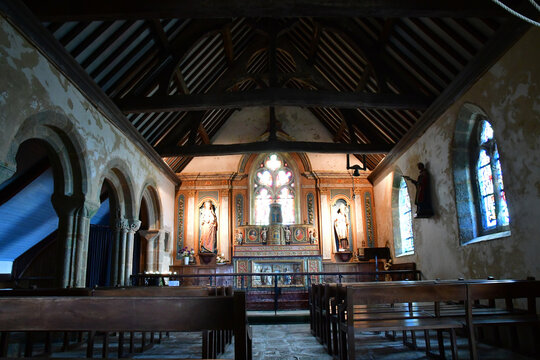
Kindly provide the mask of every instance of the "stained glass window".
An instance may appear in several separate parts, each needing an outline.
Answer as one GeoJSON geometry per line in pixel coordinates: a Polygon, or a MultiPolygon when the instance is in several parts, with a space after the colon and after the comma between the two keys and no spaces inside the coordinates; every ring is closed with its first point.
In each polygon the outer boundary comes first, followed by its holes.
{"type": "Polygon", "coordinates": [[[260,225],[269,225],[269,208],[271,203],[274,202],[281,204],[282,215],[284,224],[291,224],[295,223],[295,203],[294,178],[292,170],[289,168],[287,162],[282,159],[278,154],[271,154],[264,158],[259,165],[253,180],[254,198],[254,210],[255,224],[260,225]]]}
{"type": "Polygon", "coordinates": [[[408,191],[407,185],[404,179],[401,178],[399,193],[398,198],[399,216],[399,220],[401,240],[401,251],[400,255],[414,252],[414,247],[412,225],[412,219],[411,202],[408,191]]]}
{"type": "Polygon", "coordinates": [[[478,126],[478,157],[476,165],[476,177],[479,196],[478,206],[481,219],[481,224],[484,231],[488,231],[509,225],[509,215],[504,188],[503,179],[499,154],[495,140],[492,126],[488,121],[482,120],[478,126]]]}

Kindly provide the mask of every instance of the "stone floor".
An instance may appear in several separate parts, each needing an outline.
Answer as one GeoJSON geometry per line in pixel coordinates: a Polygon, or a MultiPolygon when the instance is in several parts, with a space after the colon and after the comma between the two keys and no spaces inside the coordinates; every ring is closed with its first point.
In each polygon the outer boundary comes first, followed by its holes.
{"type": "MultiPolygon", "coordinates": [[[[253,325],[253,360],[331,360],[332,358],[310,333],[309,324],[285,324],[281,325],[253,325]]],[[[382,359],[386,360],[417,359],[427,359],[424,350],[425,343],[422,337],[417,338],[419,350],[415,351],[403,345],[400,338],[395,341],[390,341],[383,334],[363,333],[356,336],[357,352],[357,359],[382,359]]],[[[198,339],[198,346],[191,346],[189,341],[181,334],[175,334],[150,350],[134,357],[138,358],[163,357],[198,357],[200,353],[200,335],[198,339]]],[[[480,344],[479,353],[481,359],[532,359],[503,349],[480,344]]],[[[469,359],[467,339],[459,337],[458,342],[459,359],[469,359]]],[[[219,358],[226,359],[234,359],[233,345],[229,345],[225,353],[219,358]]],[[[450,359],[449,338],[446,338],[446,357],[450,359]]],[[[436,339],[434,333],[431,342],[432,348],[436,348],[436,339]]],[[[195,340],[192,333],[189,335],[195,340]]]]}
{"type": "MultiPolygon", "coordinates": [[[[253,325],[253,360],[331,360],[332,358],[311,334],[308,323],[296,324],[253,325]]],[[[418,350],[413,350],[403,345],[400,337],[395,341],[388,340],[383,334],[361,333],[356,336],[357,352],[357,359],[382,359],[386,360],[411,359],[427,359],[424,352],[425,342],[418,332],[418,350]]],[[[171,333],[169,338],[164,338],[160,344],[156,344],[151,348],[142,353],[137,353],[132,357],[141,359],[148,358],[200,358],[202,338],[200,333],[171,333]]],[[[532,359],[503,349],[494,347],[479,343],[479,355],[481,359],[532,359]]],[[[74,351],[64,352],[55,352],[52,357],[85,357],[86,353],[84,347],[74,351]]],[[[459,359],[469,359],[467,339],[458,337],[459,359]]],[[[234,359],[234,348],[232,344],[227,346],[226,352],[219,357],[222,359],[234,359]]],[[[110,338],[110,357],[116,356],[116,346],[115,337],[110,338]]],[[[101,340],[96,340],[94,355],[95,359],[101,357],[101,340]]],[[[445,337],[446,351],[446,357],[450,359],[449,339],[445,337]]],[[[437,343],[434,333],[431,341],[432,347],[436,350],[437,343]]],[[[136,345],[141,344],[137,340],[136,345]]]]}

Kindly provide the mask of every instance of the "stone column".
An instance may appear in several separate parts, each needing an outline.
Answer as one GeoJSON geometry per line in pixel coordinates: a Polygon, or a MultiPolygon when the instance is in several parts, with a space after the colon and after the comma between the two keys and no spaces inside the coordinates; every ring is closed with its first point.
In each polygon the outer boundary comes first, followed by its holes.
{"type": "Polygon", "coordinates": [[[142,239],[143,237],[146,241],[146,271],[153,271],[157,270],[156,253],[159,249],[158,244],[160,236],[160,230],[148,230],[142,231],[141,229],[140,233],[142,239]]]}
{"type": "Polygon", "coordinates": [[[124,281],[125,277],[126,261],[126,253],[127,235],[129,228],[129,223],[127,219],[122,218],[118,221],[117,225],[119,240],[119,244],[118,251],[116,255],[117,259],[117,265],[118,273],[116,281],[116,284],[123,286],[125,285],[124,281]]]}
{"type": "Polygon", "coordinates": [[[322,223],[321,225],[322,233],[320,237],[322,252],[322,258],[325,260],[331,259],[332,252],[334,239],[333,232],[332,220],[331,216],[327,190],[320,190],[321,202],[321,215],[322,223]]]}
{"type": "Polygon", "coordinates": [[[82,197],[58,195],[53,194],[52,199],[52,203],[59,218],[58,235],[59,244],[58,255],[61,260],[62,265],[57,271],[60,281],[60,286],[65,287],[84,287],[86,284],[86,277],[90,218],[96,213],[99,208],[100,204],[89,201],[82,197]]]}
{"type": "Polygon", "coordinates": [[[127,286],[131,285],[130,280],[130,276],[132,275],[133,259],[134,239],[134,235],[139,229],[142,221],[136,220],[128,220],[129,226],[127,233],[126,242],[125,266],[124,275],[124,285],[127,286]]]}

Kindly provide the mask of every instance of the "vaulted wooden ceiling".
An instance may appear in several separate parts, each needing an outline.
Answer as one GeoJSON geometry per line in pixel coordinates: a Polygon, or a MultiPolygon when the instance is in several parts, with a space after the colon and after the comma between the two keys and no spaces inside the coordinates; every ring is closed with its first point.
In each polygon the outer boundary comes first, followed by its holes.
{"type": "Polygon", "coordinates": [[[367,154],[366,162],[369,169],[375,168],[392,149],[417,134],[476,79],[523,33],[525,26],[488,0],[410,0],[406,1],[362,0],[203,0],[199,1],[95,0],[88,2],[65,0],[24,0],[26,5],[46,28],[124,114],[136,130],[163,158],[173,171],[180,172],[194,156],[271,151],[302,151],[367,154]],[[334,136],[334,143],[328,144],[278,141],[274,106],[298,106],[308,108],[334,136]],[[226,145],[212,145],[212,138],[235,110],[251,106],[269,107],[268,139],[262,142],[226,145]]]}

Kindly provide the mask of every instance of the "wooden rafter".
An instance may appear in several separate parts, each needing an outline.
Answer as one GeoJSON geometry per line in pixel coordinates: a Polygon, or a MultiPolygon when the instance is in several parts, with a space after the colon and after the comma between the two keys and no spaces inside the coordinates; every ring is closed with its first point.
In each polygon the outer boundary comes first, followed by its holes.
{"type": "Polygon", "coordinates": [[[119,108],[126,113],[145,113],[152,112],[185,111],[236,108],[260,106],[287,106],[353,108],[408,109],[426,109],[433,99],[424,96],[408,95],[362,93],[329,91],[323,90],[315,91],[281,88],[268,88],[242,92],[219,94],[200,94],[126,98],[116,101],[119,108]]]}
{"type": "Polygon", "coordinates": [[[391,150],[391,146],[387,145],[361,144],[315,142],[289,141],[265,141],[257,142],[236,144],[214,145],[174,146],[161,149],[160,154],[165,157],[180,156],[204,156],[227,155],[254,153],[261,153],[274,151],[283,152],[333,153],[350,153],[354,154],[385,153],[391,150]]]}

